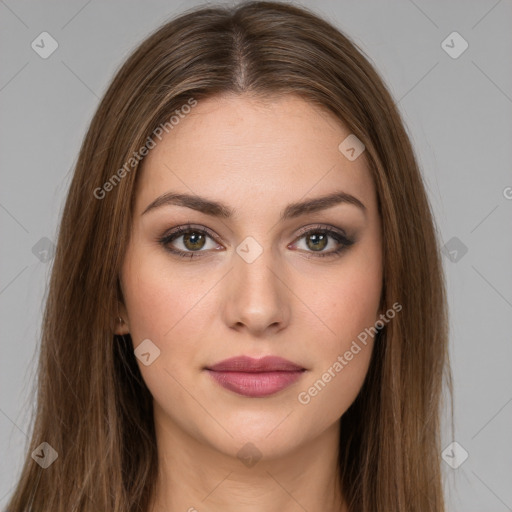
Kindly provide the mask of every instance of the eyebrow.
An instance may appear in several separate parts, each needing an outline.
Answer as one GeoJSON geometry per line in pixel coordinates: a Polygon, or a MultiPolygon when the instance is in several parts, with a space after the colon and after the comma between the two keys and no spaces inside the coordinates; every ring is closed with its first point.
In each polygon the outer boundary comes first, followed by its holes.
{"type": "MultiPolygon", "coordinates": [[[[160,196],[147,206],[141,215],[145,214],[163,206],[173,205],[186,207],[210,216],[228,219],[233,217],[239,212],[220,202],[215,201],[195,195],[168,192],[160,196]]],[[[342,191],[338,191],[333,193],[315,198],[303,201],[291,203],[283,210],[280,216],[280,221],[282,221],[298,217],[302,215],[317,212],[343,203],[353,205],[361,209],[366,215],[366,207],[359,199],[352,195],[342,191]]]]}

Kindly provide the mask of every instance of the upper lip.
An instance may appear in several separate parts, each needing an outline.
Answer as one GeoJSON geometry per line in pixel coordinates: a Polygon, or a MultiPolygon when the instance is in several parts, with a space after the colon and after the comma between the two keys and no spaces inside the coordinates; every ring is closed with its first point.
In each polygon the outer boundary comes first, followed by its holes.
{"type": "Polygon", "coordinates": [[[283,358],[275,356],[267,356],[257,359],[247,356],[238,356],[224,360],[212,366],[208,366],[206,369],[214,371],[227,371],[250,372],[261,372],[284,371],[299,371],[306,370],[301,366],[296,364],[283,358]]]}

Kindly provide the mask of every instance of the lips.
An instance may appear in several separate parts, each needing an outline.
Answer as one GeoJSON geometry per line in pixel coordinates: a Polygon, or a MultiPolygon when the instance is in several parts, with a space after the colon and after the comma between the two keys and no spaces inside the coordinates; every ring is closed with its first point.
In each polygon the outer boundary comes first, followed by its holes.
{"type": "Polygon", "coordinates": [[[283,358],[272,356],[268,356],[258,359],[245,356],[241,356],[228,359],[206,368],[207,373],[221,386],[240,395],[251,397],[264,397],[277,393],[297,381],[307,369],[283,358]]]}
{"type": "Polygon", "coordinates": [[[302,367],[285,359],[275,356],[267,356],[259,359],[255,359],[247,356],[238,356],[222,361],[210,367],[206,368],[213,371],[223,371],[246,372],[250,373],[257,372],[290,371],[300,371],[305,369],[302,367]]]}

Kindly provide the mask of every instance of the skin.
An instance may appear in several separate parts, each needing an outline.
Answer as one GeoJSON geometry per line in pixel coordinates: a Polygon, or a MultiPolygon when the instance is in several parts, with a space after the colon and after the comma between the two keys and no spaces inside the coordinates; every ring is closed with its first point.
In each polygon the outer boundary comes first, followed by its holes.
{"type": "MultiPolygon", "coordinates": [[[[125,322],[116,329],[118,334],[130,333],[135,347],[149,338],[161,353],[148,367],[137,360],[143,377],[153,397],[159,465],[156,495],[150,511],[250,511],[287,512],[347,510],[338,482],[337,463],[339,420],[357,396],[367,372],[373,344],[373,339],[307,404],[299,403],[298,394],[307,390],[348,349],[359,334],[378,320],[382,281],[381,228],[375,189],[364,154],[350,162],[337,147],[351,132],[331,114],[293,95],[264,102],[253,97],[228,95],[203,100],[148,153],[138,179],[132,232],[120,275],[124,304],[120,304],[120,315],[125,322]],[[299,381],[269,397],[249,398],[222,388],[203,368],[237,355],[279,355],[306,368],[299,381]],[[218,239],[207,237],[198,257],[191,260],[170,254],[158,240],[172,228],[189,223],[210,229],[218,239]],[[142,214],[146,207],[160,195],[170,191],[191,194],[226,203],[238,213],[231,219],[217,218],[183,206],[166,205],[142,214]],[[306,236],[298,239],[299,228],[331,225],[357,240],[339,256],[321,258],[306,236]],[[314,198],[341,190],[354,196],[366,205],[366,211],[343,202],[322,211],[279,222],[280,213],[290,203],[314,198]],[[238,255],[235,249],[250,235],[264,251],[251,264],[238,255]],[[249,468],[236,454],[248,443],[245,449],[262,457],[249,468]]],[[[193,253],[195,246],[179,235],[170,246],[193,253]]],[[[326,254],[339,247],[335,238],[317,250],[326,254]]]]}

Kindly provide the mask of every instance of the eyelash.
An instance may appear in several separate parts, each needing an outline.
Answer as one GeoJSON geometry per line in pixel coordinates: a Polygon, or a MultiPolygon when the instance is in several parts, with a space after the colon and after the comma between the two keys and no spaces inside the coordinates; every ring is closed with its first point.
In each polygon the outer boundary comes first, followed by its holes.
{"type": "MultiPolygon", "coordinates": [[[[199,253],[208,251],[183,251],[170,247],[169,244],[184,234],[191,233],[206,235],[216,241],[212,232],[206,228],[195,227],[191,223],[177,228],[157,240],[167,251],[181,258],[185,258],[192,259],[197,257],[201,257],[199,253]]],[[[319,225],[308,228],[301,232],[293,243],[311,234],[316,233],[326,234],[341,245],[336,250],[322,253],[316,253],[313,251],[306,251],[312,253],[312,256],[306,256],[307,258],[326,257],[335,257],[339,255],[354,244],[354,240],[348,238],[338,231],[328,226],[323,226],[319,225]]]]}

